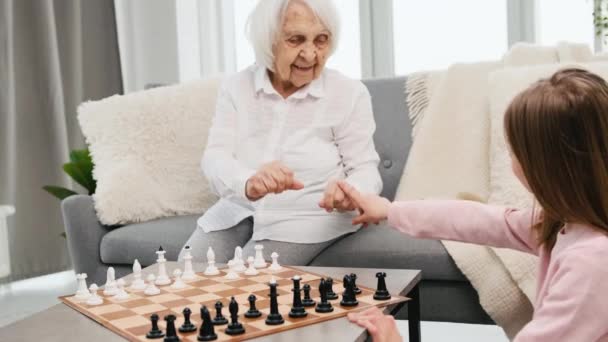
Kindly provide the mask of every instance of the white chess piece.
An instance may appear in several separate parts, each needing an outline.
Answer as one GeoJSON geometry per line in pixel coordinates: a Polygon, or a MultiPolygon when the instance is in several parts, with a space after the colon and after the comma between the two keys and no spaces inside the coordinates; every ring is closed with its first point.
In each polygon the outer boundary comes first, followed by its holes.
{"type": "Polygon", "coordinates": [[[235,264],[234,260],[230,260],[229,262],[228,260],[228,265],[229,269],[227,273],[224,278],[229,280],[233,280],[238,279],[240,278],[238,274],[235,272],[234,268],[235,264]]]}
{"type": "Polygon", "coordinates": [[[242,255],[242,249],[239,245],[235,248],[234,263],[234,271],[238,273],[243,272],[247,269],[242,255]]]}
{"type": "Polygon", "coordinates": [[[132,283],[131,284],[130,289],[137,291],[145,290],[146,286],[146,285],[143,279],[142,280],[141,266],[137,259],[135,259],[133,267],[133,275],[134,279],[132,283]]]}
{"type": "Polygon", "coordinates": [[[278,262],[278,257],[279,257],[278,253],[274,252],[271,255],[272,260],[272,264],[269,266],[269,270],[274,271],[280,271],[282,268],[278,262]]]}
{"type": "Polygon", "coordinates": [[[256,269],[263,268],[267,267],[267,264],[263,256],[263,245],[255,245],[255,257],[254,266],[256,269]]]}
{"type": "Polygon", "coordinates": [[[255,275],[259,274],[259,272],[254,266],[254,257],[250,256],[247,260],[249,266],[244,273],[246,275],[255,275]]]}
{"type": "Polygon", "coordinates": [[[175,269],[173,273],[175,280],[171,286],[170,287],[170,288],[175,289],[182,289],[186,287],[186,285],[182,280],[182,273],[180,269],[175,269]]]}
{"type": "Polygon", "coordinates": [[[184,249],[184,270],[182,276],[181,274],[181,279],[185,281],[187,281],[194,280],[196,276],[192,266],[192,260],[193,258],[191,254],[191,250],[190,246],[185,246],[184,249]]]}
{"type": "Polygon", "coordinates": [[[152,296],[152,295],[156,295],[160,293],[160,289],[155,285],[155,281],[156,277],[155,278],[154,274],[149,274],[147,278],[148,285],[144,291],[144,294],[152,296]]]}
{"type": "Polygon", "coordinates": [[[99,305],[103,304],[103,300],[101,297],[97,295],[98,287],[98,286],[94,283],[90,285],[89,289],[91,292],[91,296],[87,299],[86,304],[92,306],[99,305]]]}
{"type": "Polygon", "coordinates": [[[158,259],[156,261],[158,265],[158,274],[156,278],[155,283],[157,285],[167,285],[171,283],[171,281],[167,274],[166,267],[166,261],[167,261],[164,256],[166,252],[165,251],[162,247],[161,245],[156,253],[158,255],[158,259]]]}
{"type": "Polygon", "coordinates": [[[116,282],[115,277],[115,271],[113,267],[109,267],[107,271],[107,278],[103,293],[106,296],[112,296],[116,294],[117,292],[116,282]]]}
{"type": "Polygon", "coordinates": [[[82,273],[80,274],[76,274],[76,278],[78,282],[78,289],[76,293],[75,298],[80,300],[84,300],[88,299],[91,295],[87,287],[86,281],[87,275],[86,273],[82,273]]]}
{"type": "Polygon", "coordinates": [[[118,300],[125,300],[129,298],[130,298],[130,296],[128,292],[124,289],[125,283],[126,282],[122,279],[120,279],[117,281],[117,285],[118,289],[117,294],[112,297],[113,299],[118,300]]]}
{"type": "Polygon", "coordinates": [[[208,265],[204,272],[205,275],[217,275],[220,273],[218,269],[215,265],[215,254],[212,248],[213,247],[209,247],[207,253],[207,259],[208,265]]]}

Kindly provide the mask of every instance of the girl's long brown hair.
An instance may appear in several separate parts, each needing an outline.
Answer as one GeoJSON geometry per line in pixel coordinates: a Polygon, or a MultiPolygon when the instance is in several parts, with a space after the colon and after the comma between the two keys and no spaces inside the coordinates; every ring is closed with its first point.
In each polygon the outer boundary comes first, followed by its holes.
{"type": "Polygon", "coordinates": [[[540,244],[551,250],[555,243],[558,232],[566,222],[576,222],[589,225],[608,233],[608,84],[600,77],[586,70],[569,68],[557,72],[548,79],[542,79],[515,97],[505,113],[504,124],[507,141],[515,158],[519,161],[524,175],[531,190],[542,209],[540,222],[533,226],[540,244]]]}

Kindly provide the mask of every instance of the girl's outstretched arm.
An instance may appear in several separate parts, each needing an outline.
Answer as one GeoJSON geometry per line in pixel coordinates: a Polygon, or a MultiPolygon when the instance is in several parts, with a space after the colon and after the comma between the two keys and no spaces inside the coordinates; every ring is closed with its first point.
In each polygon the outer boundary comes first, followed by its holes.
{"type": "Polygon", "coordinates": [[[417,201],[391,202],[375,195],[363,195],[344,182],[340,182],[340,188],[354,201],[361,214],[353,220],[353,224],[363,224],[376,223],[386,218],[389,225],[407,234],[415,237],[461,241],[498,247],[515,249],[537,255],[539,247],[532,233],[533,215],[532,210],[517,210],[483,204],[471,201],[455,200],[423,200],[417,201]]]}

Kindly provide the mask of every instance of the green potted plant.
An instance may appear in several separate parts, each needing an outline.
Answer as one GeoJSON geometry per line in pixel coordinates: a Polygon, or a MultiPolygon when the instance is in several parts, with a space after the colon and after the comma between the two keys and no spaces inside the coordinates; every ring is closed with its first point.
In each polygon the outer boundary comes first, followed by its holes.
{"type": "MultiPolygon", "coordinates": [[[[63,169],[74,181],[84,187],[90,195],[94,194],[96,187],[96,182],[93,178],[93,174],[92,174],[94,165],[91,158],[88,148],[81,150],[73,150],[70,154],[70,162],[64,164],[63,169]]],[[[42,188],[52,195],[62,200],[67,197],[77,194],[77,192],[73,190],[58,186],[47,185],[42,188]]]]}
{"type": "MultiPolygon", "coordinates": [[[[70,152],[70,162],[64,164],[63,167],[64,172],[68,174],[74,181],[84,187],[88,193],[90,195],[94,194],[96,189],[96,182],[93,178],[93,174],[92,174],[94,165],[91,157],[88,148],[81,150],[74,150],[70,152]]],[[[61,200],[73,195],[78,194],[76,191],[58,186],[48,185],[43,187],[44,190],[61,200]]],[[[65,237],[65,232],[60,234],[65,237]]]]}

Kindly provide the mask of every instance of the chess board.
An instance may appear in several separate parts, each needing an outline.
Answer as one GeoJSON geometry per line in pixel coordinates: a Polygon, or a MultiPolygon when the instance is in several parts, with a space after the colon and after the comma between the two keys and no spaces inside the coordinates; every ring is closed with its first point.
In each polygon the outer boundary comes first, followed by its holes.
{"type": "MultiPolygon", "coordinates": [[[[169,285],[159,287],[161,291],[160,295],[148,296],[141,291],[126,290],[132,295],[127,300],[115,300],[98,292],[103,299],[103,305],[91,306],[73,296],[59,297],[64,303],[101,324],[107,328],[131,341],[152,341],[145,336],[151,327],[150,316],[155,313],[160,317],[158,324],[161,330],[165,331],[164,315],[174,314],[177,318],[175,324],[177,330],[184,320],[182,312],[185,307],[192,309],[191,322],[200,328],[201,323],[200,310],[202,305],[208,306],[212,319],[216,313],[214,305],[218,300],[224,304],[223,315],[229,319],[228,304],[233,295],[239,305],[239,320],[245,328],[245,334],[231,336],[224,333],[227,325],[215,325],[215,331],[218,336],[217,341],[240,341],[301,327],[345,316],[349,311],[360,310],[374,306],[380,307],[407,301],[409,298],[393,295],[390,300],[380,301],[372,299],[375,290],[358,285],[362,293],[356,296],[360,305],[353,307],[344,307],[339,304],[343,290],[342,279],[334,279],[333,289],[340,298],[330,301],[335,311],[328,313],[316,313],[313,306],[306,308],[308,315],[302,318],[292,318],[288,316],[294,296],[291,290],[293,286],[292,277],[298,275],[302,278],[301,285],[308,284],[312,287],[310,294],[315,301],[320,301],[318,286],[323,276],[283,266],[282,270],[275,272],[265,269],[259,269],[260,273],[254,277],[240,274],[241,278],[236,280],[224,280],[225,271],[220,269],[220,274],[215,276],[207,276],[197,272],[195,280],[187,282],[188,288],[177,290],[171,289],[169,285]],[[273,276],[277,283],[279,310],[286,322],[281,325],[266,325],[265,320],[270,310],[269,288],[268,284],[273,276]],[[249,308],[248,297],[251,293],[257,296],[256,306],[262,313],[262,317],[251,319],[245,318],[244,314],[249,308]]],[[[197,331],[189,333],[177,333],[182,341],[197,341],[197,331]]]]}

